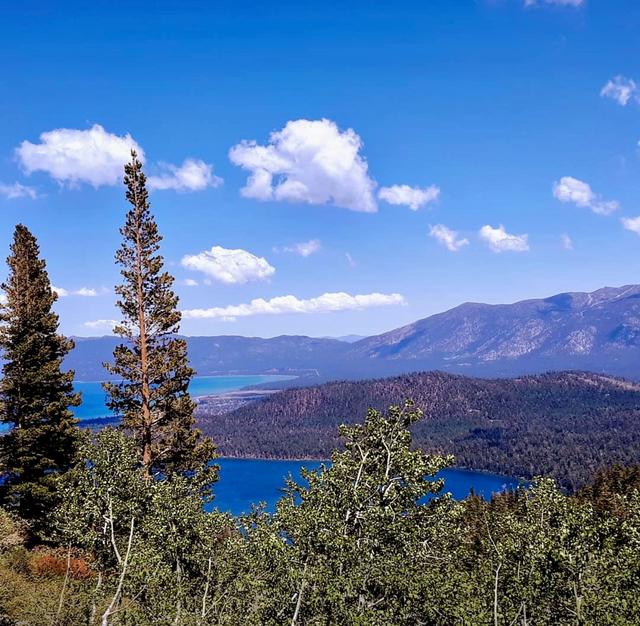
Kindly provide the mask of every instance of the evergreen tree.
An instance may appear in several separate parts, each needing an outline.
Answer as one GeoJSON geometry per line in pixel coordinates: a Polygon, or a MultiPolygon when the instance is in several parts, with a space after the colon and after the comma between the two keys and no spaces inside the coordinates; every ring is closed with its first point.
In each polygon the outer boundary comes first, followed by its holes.
{"type": "Polygon", "coordinates": [[[158,472],[169,475],[175,472],[192,471],[204,468],[215,453],[213,443],[194,428],[194,403],[188,392],[188,385],[194,373],[188,364],[186,342],[177,337],[181,315],[177,309],[178,299],[172,289],[174,278],[163,270],[163,259],[158,252],[162,238],[150,210],[145,176],[136,154],[132,151],[132,160],[125,167],[126,197],[131,206],[121,233],[124,240],[116,254],[116,261],[121,266],[122,284],[115,288],[119,298],[118,304],[124,320],[113,330],[127,341],[114,349],[114,363],[104,365],[120,382],[105,383],[110,408],[122,416],[124,427],[133,433],[146,477],[158,472]]]}
{"type": "Polygon", "coordinates": [[[59,317],[51,308],[57,297],[51,286],[44,261],[39,256],[39,249],[36,239],[24,225],[17,225],[8,259],[9,277],[2,286],[7,300],[0,309],[0,346],[5,360],[0,388],[0,419],[12,429],[0,439],[0,464],[4,481],[0,491],[4,503],[25,518],[34,522],[36,529],[45,516],[55,498],[54,479],[56,474],[67,470],[73,463],[79,436],[77,421],[68,407],[80,405],[80,395],[73,392],[74,371],[62,372],[61,367],[63,358],[73,347],[73,342],[58,333],[59,317]]]}

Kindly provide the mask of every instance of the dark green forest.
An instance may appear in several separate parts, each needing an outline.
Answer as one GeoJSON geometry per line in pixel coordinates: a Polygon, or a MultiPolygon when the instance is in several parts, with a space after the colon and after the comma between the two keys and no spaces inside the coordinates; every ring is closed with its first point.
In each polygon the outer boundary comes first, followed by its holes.
{"type": "MultiPolygon", "coordinates": [[[[246,446],[256,451],[257,434],[271,428],[270,440],[292,453],[316,440],[315,454],[331,454],[331,464],[289,480],[273,514],[260,507],[239,518],[216,510],[217,454],[214,441],[195,427],[195,405],[187,390],[192,375],[185,343],[178,335],[181,318],[172,280],[160,254],[161,237],[151,213],[141,164],[134,153],[124,173],[128,208],[116,257],[122,279],[116,290],[122,320],[115,330],[122,340],[106,367],[118,377],[104,386],[111,406],[124,416],[121,426],[95,432],[80,428],[69,409],[80,402],[72,387],[74,373],[61,367],[73,343],[58,332],[59,320],[53,308],[56,299],[35,237],[23,224],[16,227],[1,313],[0,340],[4,361],[0,392],[0,419],[8,427],[0,442],[0,626],[64,626],[345,625],[374,626],[453,625],[624,625],[640,623],[640,471],[632,425],[638,413],[638,390],[626,382],[577,372],[505,381],[478,381],[435,374],[287,392],[266,403],[223,417],[246,429],[246,446]],[[462,501],[453,500],[435,474],[452,464],[469,464],[480,449],[486,464],[502,471],[512,454],[525,474],[541,471],[529,486],[485,500],[473,495],[462,501]],[[620,448],[620,455],[595,456],[594,442],[620,448]],[[305,424],[308,415],[319,415],[333,401],[331,418],[305,424]],[[457,458],[447,452],[444,441],[461,442],[457,458]],[[264,422],[257,411],[270,406],[281,407],[264,422]]],[[[230,439],[222,431],[219,439],[227,452],[230,439]]]]}
{"type": "Polygon", "coordinates": [[[640,459],[640,385],[616,378],[584,372],[562,372],[508,379],[483,380],[430,371],[377,380],[338,382],[283,391],[256,403],[248,404],[227,415],[207,415],[205,404],[199,411],[199,425],[218,442],[221,455],[278,458],[327,458],[340,443],[337,434],[338,425],[360,420],[370,406],[379,410],[410,397],[424,413],[424,418],[412,428],[416,444],[426,452],[455,455],[457,466],[527,478],[542,475],[554,477],[564,489],[575,490],[588,482],[596,470],[611,464],[634,464],[640,459]]]}

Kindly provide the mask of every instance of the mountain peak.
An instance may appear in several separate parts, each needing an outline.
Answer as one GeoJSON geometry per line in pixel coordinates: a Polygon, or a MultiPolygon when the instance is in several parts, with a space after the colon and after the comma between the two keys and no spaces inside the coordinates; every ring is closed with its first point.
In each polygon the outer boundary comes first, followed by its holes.
{"type": "Polygon", "coordinates": [[[525,300],[510,304],[491,305],[468,302],[442,313],[425,318],[407,326],[359,342],[353,346],[360,358],[405,360],[439,362],[446,368],[454,366],[487,367],[502,363],[510,369],[517,360],[526,371],[540,369],[542,363],[552,367],[575,366],[572,360],[606,354],[619,361],[630,358],[629,350],[640,350],[640,285],[626,285],[621,287],[605,287],[592,292],[567,292],[544,298],[525,300]]]}

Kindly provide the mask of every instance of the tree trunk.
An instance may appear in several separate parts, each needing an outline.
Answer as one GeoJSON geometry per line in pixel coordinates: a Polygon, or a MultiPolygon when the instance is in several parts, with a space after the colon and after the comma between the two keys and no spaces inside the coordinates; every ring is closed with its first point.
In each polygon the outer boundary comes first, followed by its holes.
{"type": "MultiPolygon", "coordinates": [[[[142,244],[140,238],[140,222],[138,218],[136,237],[136,282],[138,314],[140,360],[142,389],[141,394],[141,405],[143,424],[141,445],[142,449],[142,459],[144,471],[147,481],[151,476],[151,467],[153,462],[152,453],[152,430],[150,404],[149,367],[148,342],[146,324],[146,318],[144,304],[143,272],[142,267],[142,244]]],[[[137,194],[135,195],[136,211],[140,213],[137,194]]]]}

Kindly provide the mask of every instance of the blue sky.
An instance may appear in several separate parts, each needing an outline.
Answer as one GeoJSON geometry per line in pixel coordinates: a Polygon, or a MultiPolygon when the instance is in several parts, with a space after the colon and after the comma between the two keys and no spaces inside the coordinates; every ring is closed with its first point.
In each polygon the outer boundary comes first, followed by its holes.
{"type": "Polygon", "coordinates": [[[186,313],[182,328],[186,334],[237,334],[267,336],[295,333],[317,336],[378,333],[467,301],[502,302],[640,281],[640,164],[640,5],[634,0],[434,0],[427,2],[236,2],[0,2],[0,249],[8,250],[14,224],[24,222],[38,236],[54,284],[64,294],[56,305],[66,334],[105,334],[116,315],[113,290],[119,276],[112,260],[126,208],[119,173],[122,156],[134,142],[144,153],[146,173],[153,179],[152,207],[165,238],[162,250],[186,313]]]}

